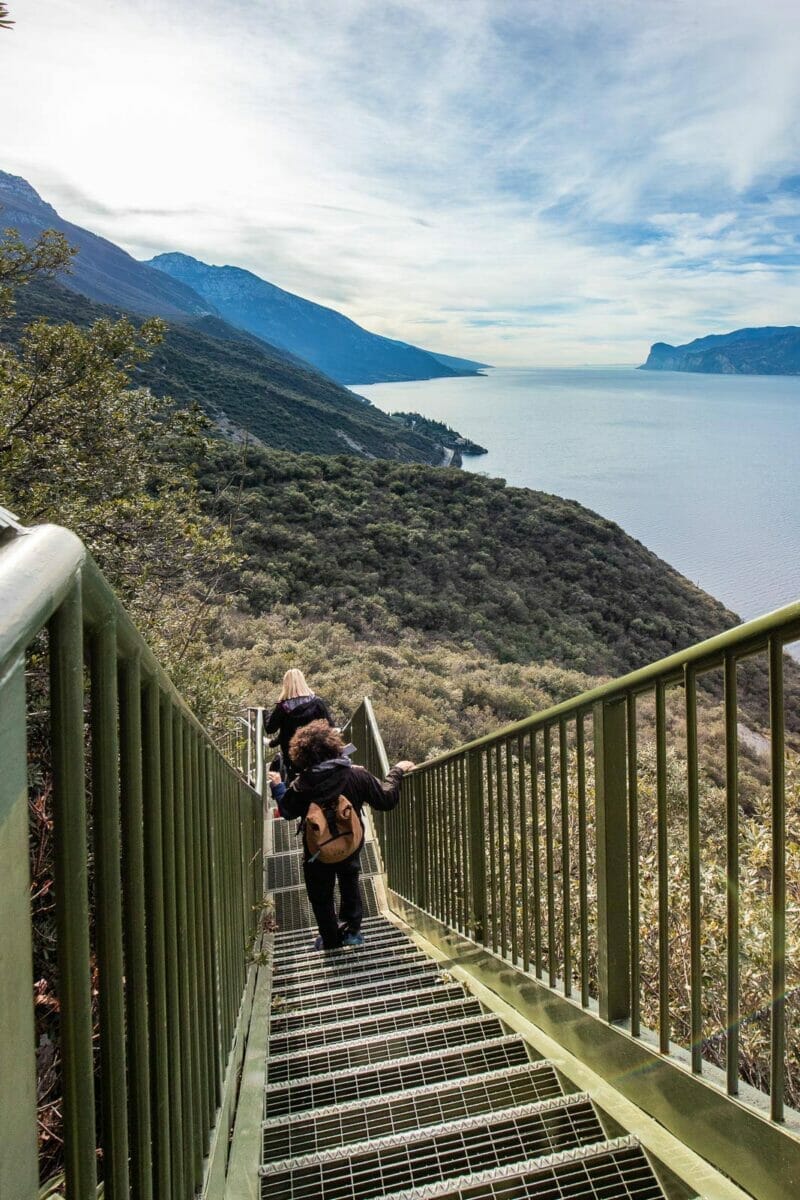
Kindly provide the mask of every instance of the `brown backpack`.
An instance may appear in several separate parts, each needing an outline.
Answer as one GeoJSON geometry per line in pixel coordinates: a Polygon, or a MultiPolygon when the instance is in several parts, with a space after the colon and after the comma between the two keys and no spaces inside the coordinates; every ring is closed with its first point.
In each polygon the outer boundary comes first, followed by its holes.
{"type": "Polygon", "coordinates": [[[314,802],[310,803],[304,822],[305,838],[310,862],[318,861],[325,864],[334,864],[342,862],[360,849],[363,839],[363,829],[359,815],[354,805],[343,794],[324,808],[314,802]]]}

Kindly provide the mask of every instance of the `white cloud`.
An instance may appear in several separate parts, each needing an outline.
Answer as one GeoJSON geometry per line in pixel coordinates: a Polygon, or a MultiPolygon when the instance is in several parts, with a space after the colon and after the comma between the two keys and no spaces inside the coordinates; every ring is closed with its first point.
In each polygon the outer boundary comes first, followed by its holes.
{"type": "Polygon", "coordinates": [[[16,10],[17,30],[0,38],[0,166],[25,175],[69,218],[92,228],[143,256],[171,248],[250,268],[280,285],[340,308],[372,329],[450,351],[505,362],[637,361],[653,339],[680,340],[715,329],[800,320],[800,281],[796,267],[799,198],[776,190],[780,178],[800,172],[800,18],[789,0],[637,3],[533,0],[382,0],[281,0],[216,3],[140,0],[43,0],[16,10]]]}

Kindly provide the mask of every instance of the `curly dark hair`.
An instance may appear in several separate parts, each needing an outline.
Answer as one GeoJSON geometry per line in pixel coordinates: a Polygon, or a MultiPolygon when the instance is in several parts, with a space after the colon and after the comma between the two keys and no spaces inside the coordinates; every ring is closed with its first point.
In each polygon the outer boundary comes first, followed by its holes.
{"type": "Polygon", "coordinates": [[[289,754],[292,764],[300,771],[307,769],[319,763],[341,756],[345,743],[340,733],[331,726],[323,718],[311,722],[296,731],[289,744],[289,754]]]}

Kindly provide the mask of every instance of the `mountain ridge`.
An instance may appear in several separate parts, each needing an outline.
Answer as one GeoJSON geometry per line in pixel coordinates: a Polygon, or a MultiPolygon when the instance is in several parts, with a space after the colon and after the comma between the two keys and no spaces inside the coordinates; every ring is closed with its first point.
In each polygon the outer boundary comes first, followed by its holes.
{"type": "Polygon", "coordinates": [[[232,265],[216,266],[179,252],[156,255],[146,264],[185,284],[205,298],[214,309],[231,323],[302,358],[338,382],[352,385],[474,375],[481,364],[436,355],[407,343],[372,333],[337,311],[289,292],[250,271],[232,265]],[[469,363],[469,367],[457,367],[457,363],[469,363]]]}

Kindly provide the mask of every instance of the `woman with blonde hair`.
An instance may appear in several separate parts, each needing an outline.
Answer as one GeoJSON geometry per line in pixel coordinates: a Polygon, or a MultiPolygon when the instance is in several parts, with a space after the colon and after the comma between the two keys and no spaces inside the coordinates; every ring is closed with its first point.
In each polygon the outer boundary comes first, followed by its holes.
{"type": "Polygon", "coordinates": [[[323,720],[333,727],[334,722],[327,705],[309,687],[302,672],[296,668],[291,668],[284,674],[282,688],[278,701],[267,722],[265,733],[277,735],[271,744],[279,744],[287,777],[290,781],[297,773],[289,755],[289,744],[296,731],[313,721],[323,720]]]}

